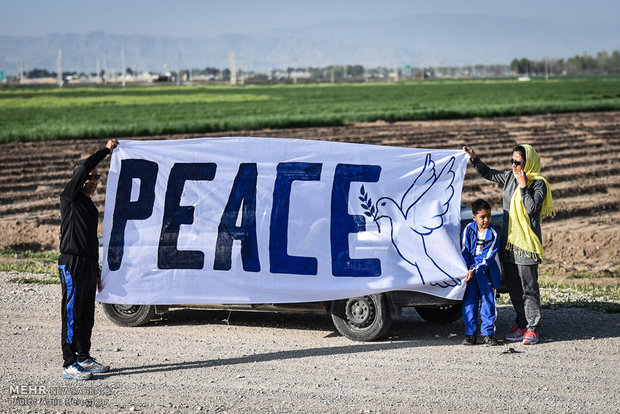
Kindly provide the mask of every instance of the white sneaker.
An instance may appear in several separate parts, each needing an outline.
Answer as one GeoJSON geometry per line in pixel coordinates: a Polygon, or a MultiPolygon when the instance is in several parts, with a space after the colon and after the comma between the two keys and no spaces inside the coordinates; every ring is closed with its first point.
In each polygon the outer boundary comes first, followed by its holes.
{"type": "Polygon", "coordinates": [[[90,373],[103,373],[109,371],[110,366],[102,364],[98,362],[93,358],[89,358],[85,360],[76,362],[81,366],[81,368],[90,373]]]}
{"type": "Polygon", "coordinates": [[[63,378],[69,379],[80,380],[87,380],[92,377],[92,373],[88,372],[83,368],[75,361],[73,364],[63,369],[63,378]]]}

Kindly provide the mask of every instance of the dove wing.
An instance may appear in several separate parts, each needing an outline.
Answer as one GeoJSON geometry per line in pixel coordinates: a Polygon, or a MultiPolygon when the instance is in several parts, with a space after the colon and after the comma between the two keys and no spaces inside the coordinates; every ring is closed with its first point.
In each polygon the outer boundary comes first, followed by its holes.
{"type": "Polygon", "coordinates": [[[429,234],[443,225],[443,217],[448,211],[451,202],[455,192],[453,185],[455,177],[454,166],[455,158],[451,157],[427,189],[410,208],[407,212],[406,217],[407,222],[412,229],[420,234],[425,235],[429,234]]]}
{"type": "Polygon", "coordinates": [[[411,185],[404,194],[402,198],[400,207],[406,217],[409,210],[429,189],[436,179],[435,163],[431,158],[431,154],[427,154],[425,160],[422,170],[411,185]]]}

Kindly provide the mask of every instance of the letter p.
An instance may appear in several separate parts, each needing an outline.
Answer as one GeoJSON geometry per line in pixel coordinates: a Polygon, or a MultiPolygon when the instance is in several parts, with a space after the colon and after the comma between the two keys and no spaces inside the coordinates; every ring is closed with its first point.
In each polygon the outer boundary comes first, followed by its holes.
{"type": "Polygon", "coordinates": [[[124,248],[124,237],[127,220],[145,220],[152,215],[155,196],[155,187],[158,169],[158,163],[141,159],[123,159],[121,163],[121,169],[117,187],[115,206],[113,216],[113,221],[108,251],[108,266],[111,271],[117,271],[121,266],[124,248]],[[132,180],[136,178],[140,180],[140,192],[137,200],[131,201],[132,180]]]}

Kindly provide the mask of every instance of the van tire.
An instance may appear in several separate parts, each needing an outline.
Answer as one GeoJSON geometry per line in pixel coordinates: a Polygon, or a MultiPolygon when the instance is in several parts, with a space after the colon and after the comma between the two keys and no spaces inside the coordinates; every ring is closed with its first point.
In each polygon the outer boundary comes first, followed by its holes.
{"type": "Polygon", "coordinates": [[[344,336],[355,341],[372,341],[380,338],[386,335],[390,328],[392,323],[388,300],[386,294],[374,294],[366,296],[332,301],[331,308],[331,312],[332,320],[337,330],[344,336]]]}
{"type": "Polygon", "coordinates": [[[127,327],[135,327],[143,325],[149,322],[155,315],[155,306],[151,305],[123,305],[102,303],[103,309],[106,315],[111,321],[117,325],[127,327]]]}
{"type": "Polygon", "coordinates": [[[462,317],[462,304],[458,303],[459,304],[452,304],[430,307],[415,307],[418,314],[427,322],[441,324],[448,324],[456,321],[462,317]]]}

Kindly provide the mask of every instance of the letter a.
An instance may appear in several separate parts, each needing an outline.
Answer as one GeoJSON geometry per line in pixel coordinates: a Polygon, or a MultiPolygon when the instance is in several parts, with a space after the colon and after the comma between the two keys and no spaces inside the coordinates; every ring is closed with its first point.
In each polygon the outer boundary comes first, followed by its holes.
{"type": "Polygon", "coordinates": [[[245,163],[240,165],[226,206],[221,218],[216,246],[213,270],[230,270],[232,262],[232,246],[234,240],[241,240],[241,257],[244,271],[259,272],[260,268],[256,230],[256,201],[257,167],[255,163],[245,163]],[[241,226],[236,226],[237,219],[241,208],[243,202],[243,209],[241,221],[241,226]]]}

